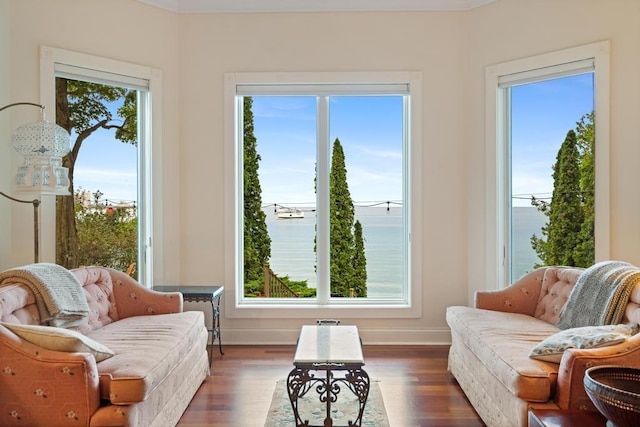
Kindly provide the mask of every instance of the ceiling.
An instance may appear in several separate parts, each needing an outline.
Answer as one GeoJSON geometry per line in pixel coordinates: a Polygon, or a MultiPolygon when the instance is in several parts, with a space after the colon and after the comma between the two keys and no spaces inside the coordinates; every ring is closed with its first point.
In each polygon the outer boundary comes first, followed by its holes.
{"type": "Polygon", "coordinates": [[[415,11],[468,10],[499,0],[137,0],[143,3],[179,13],[206,13],[210,12],[225,13],[250,12],[320,12],[343,11],[415,11]]]}

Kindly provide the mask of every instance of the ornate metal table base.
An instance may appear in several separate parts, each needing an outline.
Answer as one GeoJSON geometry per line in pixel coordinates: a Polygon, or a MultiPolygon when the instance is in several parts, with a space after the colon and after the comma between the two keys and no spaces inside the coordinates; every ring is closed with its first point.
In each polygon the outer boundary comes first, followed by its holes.
{"type": "Polygon", "coordinates": [[[311,427],[308,420],[303,421],[300,415],[298,404],[300,399],[313,389],[318,393],[319,401],[326,404],[326,416],[323,427],[334,427],[333,420],[331,416],[331,405],[336,402],[343,388],[349,389],[358,399],[358,412],[356,420],[348,420],[348,426],[361,426],[364,411],[370,388],[370,380],[368,374],[362,369],[361,364],[354,365],[317,363],[308,368],[304,367],[296,367],[289,373],[287,381],[287,388],[294,414],[296,427],[311,427]],[[335,371],[346,373],[342,377],[334,377],[335,371]],[[309,371],[324,372],[324,376],[317,376],[309,371]]]}

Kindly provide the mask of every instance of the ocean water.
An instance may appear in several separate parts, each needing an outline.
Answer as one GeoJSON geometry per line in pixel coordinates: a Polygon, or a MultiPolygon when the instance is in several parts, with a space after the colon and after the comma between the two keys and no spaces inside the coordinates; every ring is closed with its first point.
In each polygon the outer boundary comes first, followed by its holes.
{"type": "MultiPolygon", "coordinates": [[[[362,225],[365,244],[365,254],[367,261],[367,289],[369,298],[399,297],[402,287],[402,219],[400,207],[391,207],[388,212],[385,207],[356,207],[355,215],[362,225]]],[[[315,212],[305,210],[305,217],[301,219],[278,219],[274,212],[274,208],[264,208],[267,218],[266,222],[269,234],[272,240],[270,265],[272,270],[279,276],[288,276],[294,280],[306,280],[310,287],[316,287],[314,240],[316,219],[315,212]]]]}
{"type": "MultiPolygon", "coordinates": [[[[397,297],[401,294],[403,273],[402,264],[402,219],[400,207],[391,207],[388,212],[385,207],[356,207],[356,217],[362,224],[365,243],[365,253],[367,260],[367,285],[369,298],[397,297]]],[[[303,219],[277,219],[273,207],[264,208],[267,226],[272,242],[271,247],[272,255],[270,261],[271,269],[279,276],[288,276],[294,280],[307,280],[309,287],[316,287],[314,242],[316,217],[314,212],[307,210],[303,219]]],[[[514,207],[513,212],[513,232],[512,241],[513,277],[517,278],[532,270],[534,265],[540,261],[530,243],[530,238],[534,233],[541,237],[541,227],[546,223],[546,216],[532,207],[514,207]]]]}
{"type": "Polygon", "coordinates": [[[531,236],[535,234],[538,237],[542,237],[542,228],[546,223],[548,218],[534,207],[512,207],[512,282],[516,280],[525,274],[533,270],[535,265],[542,262],[531,246],[531,236]]]}

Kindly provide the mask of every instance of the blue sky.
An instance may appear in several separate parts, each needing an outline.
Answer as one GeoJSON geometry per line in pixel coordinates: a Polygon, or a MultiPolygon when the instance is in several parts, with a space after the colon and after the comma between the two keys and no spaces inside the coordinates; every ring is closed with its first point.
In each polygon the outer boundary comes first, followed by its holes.
{"type": "MultiPolygon", "coordinates": [[[[356,203],[363,204],[379,201],[400,200],[402,193],[402,96],[379,96],[375,97],[332,97],[330,103],[330,142],[339,139],[343,147],[351,196],[356,203]]],[[[263,203],[303,207],[315,205],[314,179],[316,156],[316,102],[314,97],[261,97],[253,97],[254,125],[261,161],[259,170],[263,203]]]]}
{"type": "MultiPolygon", "coordinates": [[[[74,191],[81,189],[87,190],[93,193],[98,190],[104,193],[104,197],[116,203],[123,201],[133,201],[137,199],[136,181],[137,177],[137,147],[130,144],[123,143],[115,139],[115,131],[100,129],[84,141],[79,153],[74,172],[74,191]]],[[[76,135],[72,133],[72,141],[76,140],[76,135]]]]}
{"type": "Polygon", "coordinates": [[[513,206],[531,206],[529,201],[532,194],[538,197],[549,197],[553,189],[552,166],[556,160],[557,153],[569,130],[574,129],[583,115],[592,112],[594,107],[593,82],[593,73],[585,74],[523,85],[512,88],[512,195],[521,195],[527,199],[513,199],[513,206]]]}
{"type": "MultiPolygon", "coordinates": [[[[530,206],[529,199],[531,194],[550,195],[553,185],[551,167],[568,130],[573,129],[580,118],[593,109],[593,88],[592,73],[514,87],[512,91],[513,194],[525,195],[523,200],[514,199],[514,206],[530,206]]],[[[400,200],[402,192],[401,174],[402,160],[402,98],[398,96],[378,96],[374,97],[332,97],[330,104],[330,140],[340,139],[344,149],[351,197],[358,204],[400,200]]],[[[315,200],[314,181],[316,150],[316,114],[315,97],[253,97],[254,126],[261,160],[259,173],[263,192],[262,202],[303,207],[313,205],[315,200]]],[[[112,131],[100,130],[85,141],[76,164],[75,177],[75,188],[103,192],[108,199],[115,202],[136,200],[136,147],[116,141],[112,131]]]]}

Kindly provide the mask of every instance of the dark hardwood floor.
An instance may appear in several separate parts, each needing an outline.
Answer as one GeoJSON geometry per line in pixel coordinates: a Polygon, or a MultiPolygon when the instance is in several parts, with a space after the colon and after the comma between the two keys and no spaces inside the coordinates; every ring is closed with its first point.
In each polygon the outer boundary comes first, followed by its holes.
{"type": "MultiPolygon", "coordinates": [[[[391,427],[449,427],[458,426],[463,427],[484,426],[456,382],[447,371],[448,346],[364,346],[365,368],[371,378],[379,381],[391,427]]],[[[224,346],[224,357],[218,353],[216,345],[212,373],[202,385],[178,425],[185,427],[204,426],[263,427],[277,379],[285,379],[292,367],[295,346],[224,346]]]]}

